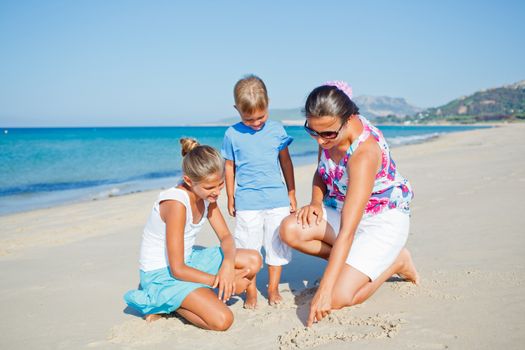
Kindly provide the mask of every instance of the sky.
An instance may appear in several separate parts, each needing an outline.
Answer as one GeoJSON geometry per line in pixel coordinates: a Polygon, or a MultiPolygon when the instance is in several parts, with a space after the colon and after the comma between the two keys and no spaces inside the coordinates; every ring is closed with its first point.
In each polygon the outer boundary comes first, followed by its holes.
{"type": "Polygon", "coordinates": [[[417,107],[434,107],[479,90],[513,83],[525,79],[525,1],[448,1],[336,1],[271,1],[200,1],[117,1],[53,1],[0,0],[0,126],[119,126],[176,125],[201,122],[211,122],[234,116],[232,89],[236,81],[251,72],[264,80],[269,90],[270,108],[294,108],[302,106],[309,91],[328,80],[344,80],[352,85],[355,96],[364,95],[402,97],[417,107]]]}

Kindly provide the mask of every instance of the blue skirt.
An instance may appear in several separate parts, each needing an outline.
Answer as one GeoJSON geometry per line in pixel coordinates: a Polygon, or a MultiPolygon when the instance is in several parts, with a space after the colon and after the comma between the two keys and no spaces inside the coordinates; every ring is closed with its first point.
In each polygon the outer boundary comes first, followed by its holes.
{"type": "MultiPolygon", "coordinates": [[[[169,267],[163,268],[146,272],[140,270],[140,289],[128,291],[124,296],[125,303],[146,315],[149,314],[155,314],[170,313],[178,309],[188,294],[198,288],[212,288],[205,284],[183,281],[175,278],[171,275],[169,267]]],[[[191,254],[186,265],[210,274],[216,275],[222,263],[223,257],[222,250],[218,247],[212,247],[199,250],[194,249],[191,254]]]]}

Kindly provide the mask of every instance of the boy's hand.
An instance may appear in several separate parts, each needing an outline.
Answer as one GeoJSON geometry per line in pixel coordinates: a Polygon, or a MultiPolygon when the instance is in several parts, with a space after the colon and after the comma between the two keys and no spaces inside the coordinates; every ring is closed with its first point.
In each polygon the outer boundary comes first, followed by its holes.
{"type": "Polygon", "coordinates": [[[295,195],[296,194],[289,194],[290,206],[290,213],[295,213],[297,208],[297,201],[295,195]]]}
{"type": "Polygon", "coordinates": [[[228,200],[228,212],[230,216],[234,217],[236,216],[235,209],[235,202],[233,198],[232,200],[228,200]]]}

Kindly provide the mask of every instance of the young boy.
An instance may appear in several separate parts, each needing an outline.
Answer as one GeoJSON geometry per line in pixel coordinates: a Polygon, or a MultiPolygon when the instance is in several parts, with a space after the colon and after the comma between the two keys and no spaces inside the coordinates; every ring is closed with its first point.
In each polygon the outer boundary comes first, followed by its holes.
{"type": "MultiPolygon", "coordinates": [[[[278,289],[282,267],[291,261],[291,249],[281,241],[279,235],[279,225],[284,218],[296,210],[296,203],[293,167],[288,148],[293,139],[288,135],[280,123],[268,120],[268,97],[265,83],[258,76],[250,75],[237,82],[234,88],[235,107],[242,121],[231,126],[226,131],[221,152],[226,161],[225,176],[229,215],[236,217],[236,226],[234,236],[237,247],[258,250],[264,245],[269,274],[268,293],[268,301],[270,305],[279,304],[282,299],[278,289]]],[[[252,283],[246,292],[245,308],[255,308],[257,303],[257,293],[256,284],[252,283]]]]}

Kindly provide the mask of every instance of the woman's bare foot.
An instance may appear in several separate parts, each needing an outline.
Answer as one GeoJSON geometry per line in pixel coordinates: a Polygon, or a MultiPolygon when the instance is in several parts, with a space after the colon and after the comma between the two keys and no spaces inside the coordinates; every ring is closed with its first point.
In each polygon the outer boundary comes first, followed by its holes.
{"type": "Polygon", "coordinates": [[[279,292],[278,288],[274,288],[276,289],[268,289],[268,304],[271,306],[277,305],[281,303],[283,299],[279,292]]]}
{"type": "Polygon", "coordinates": [[[161,314],[149,314],[144,316],[145,321],[149,323],[153,322],[163,317],[162,316],[161,314]]]}
{"type": "Polygon", "coordinates": [[[401,265],[399,269],[396,273],[398,275],[403,279],[411,282],[416,285],[420,285],[420,277],[416,269],[412,259],[409,251],[404,247],[400,254],[401,265]]]}
{"type": "Polygon", "coordinates": [[[243,306],[246,309],[255,309],[257,306],[257,289],[248,287],[250,288],[246,289],[246,297],[245,302],[243,306]]]}

